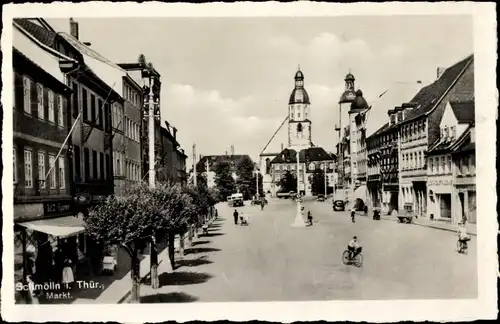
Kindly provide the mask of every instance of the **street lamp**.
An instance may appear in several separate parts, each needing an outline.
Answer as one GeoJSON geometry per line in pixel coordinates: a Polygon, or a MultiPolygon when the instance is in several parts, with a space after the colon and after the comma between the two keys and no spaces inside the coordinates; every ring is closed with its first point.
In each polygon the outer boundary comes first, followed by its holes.
{"type": "Polygon", "coordinates": [[[295,220],[294,221],[291,225],[293,227],[306,227],[306,224],[304,220],[302,215],[302,211],[301,206],[302,208],[301,202],[301,198],[299,192],[299,187],[300,183],[299,176],[299,171],[300,167],[299,156],[300,151],[298,147],[297,149],[296,156],[297,165],[296,163],[296,167],[297,173],[296,171],[297,177],[297,204],[295,220]]]}

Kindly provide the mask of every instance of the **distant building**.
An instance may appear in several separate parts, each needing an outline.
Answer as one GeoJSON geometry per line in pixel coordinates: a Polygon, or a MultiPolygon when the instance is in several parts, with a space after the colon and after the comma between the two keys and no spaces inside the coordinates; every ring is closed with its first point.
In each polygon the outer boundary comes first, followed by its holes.
{"type": "Polygon", "coordinates": [[[266,181],[264,191],[269,192],[273,195],[276,195],[279,189],[278,184],[284,172],[289,171],[297,176],[298,174],[299,185],[297,190],[303,194],[309,196],[313,195],[312,186],[312,175],[315,171],[320,169],[326,173],[327,181],[327,186],[333,188],[337,179],[335,171],[335,165],[336,157],[332,154],[326,152],[323,148],[315,146],[312,141],[312,137],[311,104],[309,96],[304,86],[304,73],[299,69],[295,75],[295,86],[289,98],[288,113],[288,148],[283,149],[277,154],[265,155],[261,154],[261,174],[268,179],[270,175],[271,184],[266,181]],[[297,170],[297,152],[299,152],[299,170],[297,170]],[[263,163],[263,157],[265,157],[265,162],[263,163]],[[262,167],[264,163],[265,168],[262,167]]]}
{"type": "Polygon", "coordinates": [[[169,181],[182,184],[187,183],[186,164],[186,159],[187,157],[177,140],[177,129],[166,122],[165,123],[165,127],[161,127],[161,146],[158,152],[159,153],[157,157],[158,162],[157,181],[169,181]]]}
{"type": "Polygon", "coordinates": [[[233,179],[237,180],[236,166],[242,158],[248,158],[251,162],[251,158],[247,155],[241,155],[233,154],[229,155],[210,155],[204,156],[200,155],[199,160],[196,165],[197,174],[202,174],[206,177],[207,181],[207,185],[209,188],[213,188],[216,186],[215,179],[215,167],[217,163],[224,161],[229,163],[231,167],[232,171],[231,171],[233,179]]]}

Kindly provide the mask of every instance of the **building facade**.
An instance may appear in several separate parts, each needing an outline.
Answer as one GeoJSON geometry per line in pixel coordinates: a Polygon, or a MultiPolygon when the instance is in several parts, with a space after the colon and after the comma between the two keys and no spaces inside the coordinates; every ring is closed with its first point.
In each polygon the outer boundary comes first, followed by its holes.
{"type": "Polygon", "coordinates": [[[470,101],[474,99],[474,70],[473,57],[472,55],[444,70],[438,68],[438,80],[425,87],[407,104],[403,104],[400,111],[402,121],[398,126],[398,136],[400,140],[399,167],[399,181],[400,185],[399,200],[406,210],[410,210],[418,217],[430,217],[427,207],[428,199],[426,154],[430,145],[440,137],[440,123],[448,101],[470,101]]]}
{"type": "Polygon", "coordinates": [[[474,123],[474,102],[447,102],[445,110],[440,125],[440,137],[429,148],[427,156],[428,191],[427,202],[429,217],[435,220],[444,220],[456,224],[465,218],[475,224],[475,168],[473,142],[470,141],[474,123]],[[469,206],[469,201],[474,201],[469,206]]]}
{"type": "Polygon", "coordinates": [[[26,264],[30,253],[42,279],[49,279],[52,271],[52,248],[58,245],[57,238],[42,230],[43,225],[56,224],[72,221],[77,224],[84,224],[73,216],[70,175],[70,152],[64,142],[71,126],[69,122],[69,97],[72,90],[64,84],[64,77],[59,68],[58,59],[71,59],[53,52],[49,52],[21,26],[14,22],[13,43],[13,142],[13,173],[15,253],[15,281],[25,280],[27,275],[33,272],[26,264]]]}

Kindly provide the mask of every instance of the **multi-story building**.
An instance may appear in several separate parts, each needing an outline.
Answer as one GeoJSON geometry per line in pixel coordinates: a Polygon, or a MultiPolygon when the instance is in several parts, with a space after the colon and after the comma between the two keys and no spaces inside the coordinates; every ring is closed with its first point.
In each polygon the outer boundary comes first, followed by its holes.
{"type": "Polygon", "coordinates": [[[185,171],[187,157],[177,140],[177,129],[165,121],[165,127],[161,127],[161,147],[158,158],[160,168],[156,178],[160,181],[168,181],[183,184],[185,184],[187,180],[186,169],[185,171]]]}
{"type": "Polygon", "coordinates": [[[138,83],[127,74],[124,78],[123,95],[125,100],[124,107],[122,114],[123,119],[121,119],[124,131],[124,145],[125,151],[124,162],[125,166],[124,167],[125,187],[129,187],[141,181],[141,141],[140,137],[141,119],[141,114],[143,103],[142,87],[138,83]]]}
{"type": "MultiPolygon", "coordinates": [[[[158,156],[161,155],[161,116],[160,112],[161,76],[152,66],[141,61],[136,63],[119,63],[118,66],[127,71],[130,76],[139,86],[143,90],[137,96],[143,98],[141,102],[138,102],[136,107],[140,107],[140,118],[132,114],[126,117],[134,123],[139,123],[140,127],[140,132],[141,166],[140,179],[147,180],[149,172],[149,113],[149,96],[152,88],[154,106],[155,126],[155,170],[162,167],[158,162],[158,156]]],[[[137,97],[134,93],[132,97],[137,97]]],[[[136,102],[133,98],[132,102],[136,102]]]]}
{"type": "Polygon", "coordinates": [[[415,96],[422,87],[422,81],[415,82],[394,82],[371,104],[371,108],[366,114],[366,120],[365,124],[366,132],[367,162],[367,178],[368,200],[369,206],[380,207],[383,213],[391,213],[394,209],[398,211],[398,195],[399,191],[398,176],[398,162],[397,111],[401,110],[401,107],[392,108],[406,101],[415,96]],[[381,118],[387,112],[389,118],[388,122],[381,118]]]}
{"type": "Polygon", "coordinates": [[[57,227],[71,224],[83,230],[83,220],[73,217],[71,189],[70,151],[65,141],[71,128],[69,98],[72,90],[64,83],[64,76],[59,67],[59,60],[73,60],[46,47],[18,24],[14,22],[13,35],[13,163],[14,222],[15,226],[15,281],[23,280],[32,270],[27,265],[28,253],[34,258],[36,269],[42,280],[49,280],[52,271],[52,247],[57,245],[57,227]]]}
{"type": "Polygon", "coordinates": [[[428,193],[427,202],[429,217],[435,220],[445,220],[455,224],[464,219],[468,219],[471,223],[475,223],[475,147],[473,135],[474,129],[474,101],[469,102],[447,102],[439,127],[440,135],[438,139],[430,145],[427,155],[427,170],[428,180],[427,185],[428,193]]]}
{"type": "Polygon", "coordinates": [[[248,155],[244,155],[234,154],[234,150],[231,154],[219,155],[210,155],[204,156],[200,155],[197,163],[196,164],[196,170],[197,174],[202,174],[206,177],[207,181],[207,185],[209,188],[213,188],[216,186],[215,179],[216,176],[215,171],[215,166],[219,163],[223,161],[230,163],[232,169],[231,171],[233,179],[237,180],[236,166],[238,165],[239,161],[245,158],[251,160],[251,159],[248,155]]]}
{"type": "Polygon", "coordinates": [[[399,201],[403,203],[405,209],[410,210],[417,216],[430,216],[427,210],[428,193],[426,156],[429,146],[440,137],[440,130],[439,125],[448,102],[470,101],[474,99],[474,70],[473,57],[472,55],[444,70],[438,68],[438,79],[431,84],[421,89],[413,99],[407,104],[403,104],[397,114],[401,116],[402,121],[398,126],[398,137],[400,141],[399,154],[399,174],[400,192],[399,201]]]}

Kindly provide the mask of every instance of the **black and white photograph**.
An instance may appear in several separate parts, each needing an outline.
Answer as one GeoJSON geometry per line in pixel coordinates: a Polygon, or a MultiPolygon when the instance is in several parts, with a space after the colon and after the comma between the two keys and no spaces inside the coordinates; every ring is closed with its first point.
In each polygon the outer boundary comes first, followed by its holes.
{"type": "Polygon", "coordinates": [[[433,4],[322,4],[303,1],[295,3],[193,5],[89,3],[85,4],[9,5],[4,13],[2,40],[3,117],[3,255],[2,313],[20,319],[70,320],[127,320],[142,321],[182,319],[353,320],[458,320],[496,317],[497,230],[494,151],[498,100],[495,94],[496,24],[493,5],[465,3],[433,4]]]}

